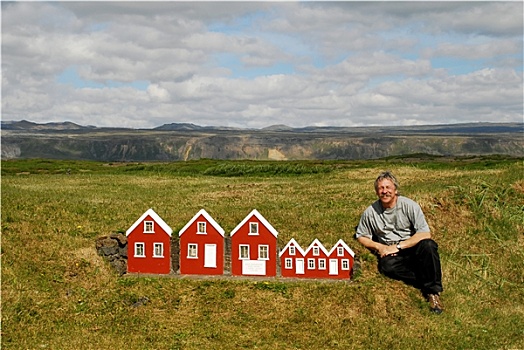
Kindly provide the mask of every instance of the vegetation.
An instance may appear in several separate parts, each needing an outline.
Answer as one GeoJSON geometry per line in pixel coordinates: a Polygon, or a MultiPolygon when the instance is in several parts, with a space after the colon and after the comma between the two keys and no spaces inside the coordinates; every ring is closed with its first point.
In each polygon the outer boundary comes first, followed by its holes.
{"type": "Polygon", "coordinates": [[[523,158],[522,134],[524,123],[485,123],[396,127],[312,127],[281,130],[227,129],[190,125],[172,124],[153,129],[102,128],[77,126],[63,123],[38,124],[23,122],[2,123],[1,147],[3,159],[38,158],[88,160],[109,162],[128,161],[178,161],[197,160],[202,158],[236,160],[252,159],[261,160],[339,160],[364,160],[421,152],[437,155],[485,155],[502,154],[523,158]]]}
{"type": "Polygon", "coordinates": [[[523,349],[524,345],[524,170],[522,159],[500,157],[450,159],[418,155],[413,157],[347,162],[272,162],[207,160],[172,163],[105,163],[74,161],[25,160],[2,162],[2,349],[397,349],[523,349]],[[352,282],[294,281],[230,278],[167,278],[119,277],[96,253],[94,244],[97,237],[125,230],[149,208],[153,208],[177,233],[201,207],[206,209],[228,233],[253,209],[257,208],[278,231],[281,245],[293,237],[304,247],[317,237],[329,248],[342,237],[357,254],[360,268],[352,282]],[[356,243],[352,235],[361,213],[375,198],[372,183],[378,172],[390,168],[401,179],[402,193],[420,202],[440,248],[445,288],[442,298],[445,308],[443,315],[432,315],[418,290],[377,274],[375,257],[356,243]]]}

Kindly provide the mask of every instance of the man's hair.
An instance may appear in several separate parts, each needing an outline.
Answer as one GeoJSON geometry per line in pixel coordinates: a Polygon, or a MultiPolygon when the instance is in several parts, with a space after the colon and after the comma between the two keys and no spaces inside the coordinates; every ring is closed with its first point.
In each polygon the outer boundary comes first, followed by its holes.
{"type": "Polygon", "coordinates": [[[391,171],[387,170],[388,171],[384,171],[379,174],[374,183],[375,190],[377,190],[379,182],[380,182],[385,179],[390,180],[394,185],[396,190],[399,191],[400,186],[398,181],[391,171]]]}

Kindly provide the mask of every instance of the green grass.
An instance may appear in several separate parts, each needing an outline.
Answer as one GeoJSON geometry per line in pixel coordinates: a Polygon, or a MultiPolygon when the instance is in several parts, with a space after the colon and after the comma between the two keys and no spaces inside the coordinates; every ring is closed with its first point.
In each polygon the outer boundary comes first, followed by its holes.
{"type": "Polygon", "coordinates": [[[467,159],[420,159],[416,157],[352,162],[271,162],[206,160],[174,163],[104,163],[73,161],[27,160],[2,162],[2,349],[420,349],[524,349],[524,168],[522,160],[499,157],[467,159]],[[119,277],[95,252],[95,239],[100,236],[124,231],[148,208],[152,208],[177,232],[202,208],[206,209],[228,233],[255,207],[278,229],[280,246],[293,237],[305,247],[317,237],[329,248],[342,237],[357,254],[361,267],[352,283],[311,282],[274,280],[145,278],[119,277]],[[442,315],[432,315],[421,295],[413,288],[379,275],[376,270],[376,259],[353,240],[352,235],[361,213],[374,200],[373,181],[379,171],[387,168],[394,171],[401,180],[401,192],[421,203],[440,249],[445,289],[442,298],[446,309],[442,315]]]}

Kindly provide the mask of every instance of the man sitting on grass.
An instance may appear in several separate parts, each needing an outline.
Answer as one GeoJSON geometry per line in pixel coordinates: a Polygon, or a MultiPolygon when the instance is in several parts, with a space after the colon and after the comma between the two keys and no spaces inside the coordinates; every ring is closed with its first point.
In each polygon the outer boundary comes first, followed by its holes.
{"type": "Polygon", "coordinates": [[[420,289],[429,301],[431,311],[440,314],[443,310],[439,295],[442,291],[442,278],[438,245],[431,238],[430,230],[420,206],[411,199],[399,195],[399,183],[390,171],[380,173],[374,184],[378,199],[364,211],[357,227],[355,237],[363,245],[377,254],[379,271],[386,276],[403,281],[420,289]]]}

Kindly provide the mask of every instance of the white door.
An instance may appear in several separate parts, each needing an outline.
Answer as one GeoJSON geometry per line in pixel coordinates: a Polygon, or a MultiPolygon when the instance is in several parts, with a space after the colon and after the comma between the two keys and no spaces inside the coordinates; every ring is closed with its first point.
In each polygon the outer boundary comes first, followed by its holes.
{"type": "Polygon", "coordinates": [[[215,268],[217,267],[216,258],[216,251],[217,247],[216,244],[205,244],[204,259],[204,267],[209,268],[215,268]]]}
{"type": "Polygon", "coordinates": [[[329,262],[329,275],[338,275],[338,260],[336,259],[330,259],[329,262]]]}
{"type": "Polygon", "coordinates": [[[296,274],[304,274],[304,259],[296,259],[295,266],[296,264],[296,274]]]}

